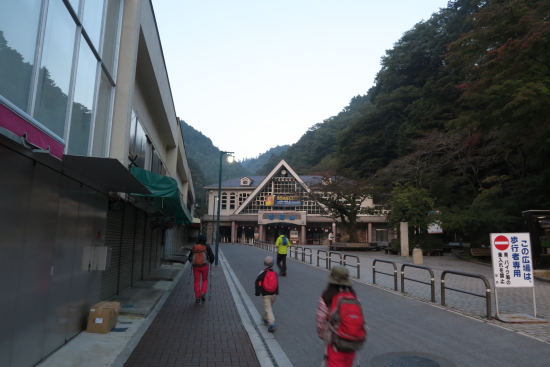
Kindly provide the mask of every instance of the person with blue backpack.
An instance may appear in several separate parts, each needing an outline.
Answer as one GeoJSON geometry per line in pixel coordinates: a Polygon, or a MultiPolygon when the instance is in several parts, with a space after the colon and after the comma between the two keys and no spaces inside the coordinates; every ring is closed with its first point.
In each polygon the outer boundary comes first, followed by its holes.
{"type": "Polygon", "coordinates": [[[274,262],[273,257],[267,256],[264,260],[264,264],[266,267],[258,276],[255,282],[255,296],[262,296],[263,300],[265,313],[262,318],[264,324],[268,325],[268,332],[273,332],[276,330],[275,319],[272,309],[272,304],[274,303],[279,292],[277,274],[272,269],[274,262]]]}
{"type": "Polygon", "coordinates": [[[280,271],[280,276],[286,276],[286,272],[287,268],[286,264],[286,260],[288,249],[291,245],[290,241],[285,236],[283,231],[279,231],[279,236],[276,241],[275,245],[277,249],[277,265],[280,271]]]}

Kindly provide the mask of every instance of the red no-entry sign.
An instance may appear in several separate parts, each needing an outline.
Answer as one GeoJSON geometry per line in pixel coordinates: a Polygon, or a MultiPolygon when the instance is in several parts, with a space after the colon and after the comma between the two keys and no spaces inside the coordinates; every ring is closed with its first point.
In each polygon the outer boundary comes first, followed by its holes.
{"type": "Polygon", "coordinates": [[[498,250],[503,251],[508,249],[509,245],[509,241],[507,237],[502,235],[498,236],[497,236],[494,241],[494,245],[498,250]]]}

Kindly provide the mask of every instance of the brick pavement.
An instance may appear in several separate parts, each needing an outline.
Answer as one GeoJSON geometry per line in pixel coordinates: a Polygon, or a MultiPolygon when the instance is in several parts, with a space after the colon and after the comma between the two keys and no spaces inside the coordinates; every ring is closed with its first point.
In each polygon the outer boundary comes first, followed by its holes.
{"type": "Polygon", "coordinates": [[[237,309],[221,267],[213,268],[211,295],[207,293],[207,301],[202,304],[196,304],[193,292],[193,286],[189,269],[185,268],[186,273],[182,277],[124,365],[126,367],[163,367],[196,366],[221,367],[232,366],[253,367],[260,366],[249,337],[241,322],[237,309]]]}

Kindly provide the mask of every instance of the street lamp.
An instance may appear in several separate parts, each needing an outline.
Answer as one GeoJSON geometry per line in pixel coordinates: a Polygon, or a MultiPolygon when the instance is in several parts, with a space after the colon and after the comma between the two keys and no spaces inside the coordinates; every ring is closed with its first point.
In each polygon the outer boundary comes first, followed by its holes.
{"type": "Polygon", "coordinates": [[[218,196],[214,196],[212,212],[212,232],[211,239],[212,237],[211,243],[214,243],[214,225],[213,227],[214,222],[215,208],[215,204],[218,199],[218,196]]]}
{"type": "Polygon", "coordinates": [[[218,192],[217,218],[216,233],[215,256],[215,266],[217,266],[219,262],[218,255],[219,249],[220,233],[219,229],[220,223],[221,197],[222,170],[222,163],[223,155],[228,154],[228,162],[232,164],[234,156],[230,156],[235,152],[220,151],[219,179],[218,192]]]}

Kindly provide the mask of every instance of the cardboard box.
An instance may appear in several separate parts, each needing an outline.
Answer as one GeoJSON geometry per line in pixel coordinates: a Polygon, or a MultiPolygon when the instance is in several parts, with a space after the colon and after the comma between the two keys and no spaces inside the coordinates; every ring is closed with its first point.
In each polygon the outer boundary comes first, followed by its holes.
{"type": "Polygon", "coordinates": [[[98,303],[91,307],[86,331],[93,333],[109,333],[116,325],[118,317],[120,306],[120,302],[109,302],[103,301],[98,303]]]}

